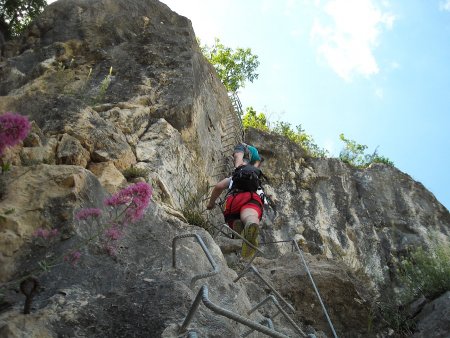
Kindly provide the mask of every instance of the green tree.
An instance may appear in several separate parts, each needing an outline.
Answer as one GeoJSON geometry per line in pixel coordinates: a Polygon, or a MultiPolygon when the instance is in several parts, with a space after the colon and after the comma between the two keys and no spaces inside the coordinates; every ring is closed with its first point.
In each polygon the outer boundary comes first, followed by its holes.
{"type": "Polygon", "coordinates": [[[244,129],[251,127],[261,130],[281,135],[300,145],[304,149],[305,149],[310,156],[315,157],[324,157],[328,156],[328,151],[319,147],[314,141],[311,135],[306,134],[300,125],[296,126],[295,131],[289,122],[278,121],[271,127],[264,113],[257,113],[253,107],[247,107],[244,115],[242,119],[244,129]]]}
{"type": "Polygon", "coordinates": [[[251,127],[261,130],[265,131],[269,131],[268,122],[267,124],[267,119],[264,113],[259,113],[259,115],[253,107],[247,107],[246,110],[246,114],[243,115],[242,121],[244,129],[248,129],[246,128],[251,127]]]}
{"type": "Polygon", "coordinates": [[[294,130],[289,122],[277,121],[272,129],[272,132],[282,135],[286,137],[299,145],[306,150],[309,155],[313,157],[325,157],[329,155],[327,150],[319,147],[315,142],[312,136],[308,134],[304,130],[301,125],[297,125],[294,130]]]}
{"type": "Polygon", "coordinates": [[[0,0],[0,31],[6,40],[8,40],[19,35],[23,30],[35,17],[41,13],[47,4],[47,0],[0,0]]]}
{"type": "Polygon", "coordinates": [[[201,47],[202,53],[215,68],[222,82],[229,92],[235,92],[240,88],[245,87],[245,83],[247,80],[251,82],[258,78],[259,74],[256,73],[256,70],[259,65],[258,56],[253,54],[252,53],[250,48],[238,48],[235,50],[222,44],[218,38],[215,38],[215,43],[211,46],[205,45],[201,47]]]}
{"type": "Polygon", "coordinates": [[[356,143],[356,141],[345,138],[344,134],[340,133],[340,138],[345,144],[344,149],[340,153],[339,157],[342,161],[351,165],[358,168],[364,168],[368,166],[373,163],[383,163],[394,167],[394,163],[386,157],[379,155],[377,149],[371,154],[366,154],[365,152],[368,147],[364,145],[356,143]]]}

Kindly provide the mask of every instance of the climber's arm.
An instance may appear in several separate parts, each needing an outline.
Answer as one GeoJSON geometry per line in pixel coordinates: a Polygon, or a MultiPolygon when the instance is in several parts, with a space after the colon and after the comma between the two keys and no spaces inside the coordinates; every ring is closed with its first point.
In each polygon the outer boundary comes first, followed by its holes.
{"type": "Polygon", "coordinates": [[[216,184],[213,189],[210,198],[210,200],[206,208],[209,210],[213,209],[215,206],[215,202],[222,192],[226,189],[227,189],[230,183],[231,179],[229,176],[228,178],[224,179],[216,184]]]}

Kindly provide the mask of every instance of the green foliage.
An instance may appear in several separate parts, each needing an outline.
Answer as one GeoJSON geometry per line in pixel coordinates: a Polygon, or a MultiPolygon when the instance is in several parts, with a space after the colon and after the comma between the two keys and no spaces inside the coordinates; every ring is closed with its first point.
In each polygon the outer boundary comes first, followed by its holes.
{"type": "Polygon", "coordinates": [[[149,169],[134,167],[133,166],[129,168],[123,170],[122,173],[127,180],[129,180],[140,177],[147,178],[150,172],[149,169]]]}
{"type": "Polygon", "coordinates": [[[300,125],[296,126],[295,131],[291,124],[287,122],[279,121],[275,122],[272,128],[269,124],[266,116],[263,112],[258,114],[253,107],[246,107],[246,113],[242,119],[244,130],[250,127],[269,132],[281,135],[300,145],[304,149],[305,149],[311,157],[325,157],[329,154],[325,149],[321,149],[314,141],[311,135],[306,134],[300,125]]]}
{"type": "Polygon", "coordinates": [[[376,303],[375,311],[379,314],[380,318],[380,322],[384,326],[391,328],[396,333],[395,337],[410,337],[415,329],[415,321],[408,312],[407,308],[403,307],[399,307],[394,301],[395,297],[391,298],[385,297],[387,299],[376,303]]]}
{"type": "Polygon", "coordinates": [[[43,272],[49,272],[55,265],[54,263],[52,266],[52,264],[45,260],[42,260],[38,262],[39,267],[41,268],[43,272]]]}
{"type": "Polygon", "coordinates": [[[409,307],[412,302],[423,296],[432,300],[450,289],[450,248],[449,243],[437,241],[435,245],[427,250],[421,247],[411,250],[398,264],[397,275],[399,286],[399,290],[396,294],[391,290],[386,290],[381,298],[375,305],[375,309],[379,316],[382,323],[391,328],[396,332],[397,336],[401,336],[410,337],[415,328],[415,321],[409,307]]]}
{"type": "Polygon", "coordinates": [[[102,102],[104,99],[106,92],[109,87],[110,83],[111,83],[113,67],[110,67],[109,73],[102,81],[100,85],[98,93],[95,99],[95,102],[102,102]]]}
{"type": "Polygon", "coordinates": [[[418,248],[412,251],[409,256],[400,262],[399,271],[400,275],[399,279],[402,286],[401,299],[402,303],[407,303],[421,296],[432,298],[438,296],[446,291],[450,290],[450,245],[447,243],[438,243],[427,251],[422,248],[418,248]]]}
{"type": "Polygon", "coordinates": [[[196,190],[186,182],[187,183],[180,183],[176,189],[178,193],[179,202],[182,206],[181,211],[186,220],[189,224],[201,227],[208,230],[210,226],[204,213],[207,209],[203,207],[204,203],[208,196],[208,186],[206,182],[200,186],[196,190]]]}
{"type": "Polygon", "coordinates": [[[186,219],[186,220],[189,224],[201,227],[205,229],[209,229],[209,225],[203,213],[197,210],[193,209],[184,208],[183,211],[183,215],[186,219]]]}
{"type": "Polygon", "coordinates": [[[8,210],[4,211],[4,215],[9,215],[15,212],[15,209],[13,208],[9,208],[11,209],[6,209],[8,210]]]}
{"type": "Polygon", "coordinates": [[[215,38],[215,43],[211,46],[205,45],[201,47],[202,52],[209,62],[213,65],[217,72],[219,77],[229,92],[236,92],[239,88],[243,88],[245,85],[245,81],[253,82],[253,80],[258,78],[258,74],[255,72],[259,64],[258,57],[252,53],[250,48],[238,48],[235,50],[222,44],[218,38],[215,38]]]}
{"type": "Polygon", "coordinates": [[[7,162],[3,162],[2,164],[1,162],[1,171],[2,173],[5,172],[9,171],[11,168],[11,164],[7,162]]]}
{"type": "Polygon", "coordinates": [[[41,13],[47,4],[47,0],[0,0],[0,30],[5,36],[6,40],[16,37],[22,32],[33,19],[41,13]]]}
{"type": "Polygon", "coordinates": [[[0,222],[4,222],[6,221],[6,217],[5,216],[12,214],[16,211],[15,210],[14,208],[9,208],[11,209],[8,209],[2,212],[0,212],[0,222]]]}
{"type": "Polygon", "coordinates": [[[246,110],[246,114],[243,116],[242,121],[244,129],[248,129],[246,128],[251,127],[261,130],[265,131],[269,131],[269,128],[268,123],[266,117],[264,113],[261,113],[257,114],[256,110],[252,107],[247,107],[246,110]]]}
{"type": "Polygon", "coordinates": [[[356,143],[356,141],[345,138],[344,134],[342,132],[339,137],[345,144],[344,149],[340,153],[339,157],[342,161],[351,165],[358,168],[364,168],[368,167],[371,163],[383,163],[394,167],[394,163],[387,158],[378,154],[377,149],[371,154],[366,154],[365,152],[368,147],[364,145],[356,143]]]}

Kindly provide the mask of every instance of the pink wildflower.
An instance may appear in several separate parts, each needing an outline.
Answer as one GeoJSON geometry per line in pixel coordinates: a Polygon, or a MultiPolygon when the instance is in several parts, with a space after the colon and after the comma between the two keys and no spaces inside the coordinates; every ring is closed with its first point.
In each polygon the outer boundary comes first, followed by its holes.
{"type": "Polygon", "coordinates": [[[57,229],[56,228],[49,231],[49,230],[41,228],[39,228],[33,233],[33,237],[46,239],[50,239],[57,236],[59,234],[59,230],[57,229]]]}
{"type": "Polygon", "coordinates": [[[59,234],[59,230],[55,228],[51,230],[49,234],[50,237],[55,237],[59,234]]]}
{"type": "Polygon", "coordinates": [[[110,243],[104,245],[104,248],[108,255],[114,257],[117,255],[117,250],[118,250],[116,246],[110,243]]]}
{"type": "Polygon", "coordinates": [[[119,229],[116,227],[112,227],[110,228],[105,230],[104,234],[107,240],[109,240],[113,241],[118,240],[123,237],[123,232],[119,229]]]}
{"type": "Polygon", "coordinates": [[[89,218],[97,218],[102,215],[102,210],[97,208],[84,208],[86,209],[82,209],[76,214],[75,218],[78,220],[85,220],[89,218]]]}
{"type": "Polygon", "coordinates": [[[3,152],[7,146],[13,146],[22,141],[28,134],[31,128],[31,125],[27,118],[19,114],[15,114],[8,112],[0,116],[0,156],[3,152]]]}
{"type": "Polygon", "coordinates": [[[142,218],[143,215],[150,202],[152,194],[152,187],[147,183],[143,182],[139,182],[123,189],[109,198],[105,199],[104,204],[108,206],[116,207],[122,205],[128,206],[127,207],[126,215],[129,217],[130,221],[136,221],[142,218]]]}
{"type": "Polygon", "coordinates": [[[41,228],[39,228],[33,233],[33,237],[47,239],[49,235],[49,231],[45,229],[41,228]]]}
{"type": "Polygon", "coordinates": [[[69,255],[64,256],[64,261],[67,262],[73,266],[75,266],[79,260],[81,256],[81,252],[79,251],[74,251],[68,254],[69,255]]]}

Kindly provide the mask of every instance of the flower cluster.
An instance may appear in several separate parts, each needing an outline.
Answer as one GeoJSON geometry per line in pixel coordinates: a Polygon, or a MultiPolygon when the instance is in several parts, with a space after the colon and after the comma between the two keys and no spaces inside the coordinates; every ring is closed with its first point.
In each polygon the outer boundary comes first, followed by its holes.
{"type": "Polygon", "coordinates": [[[104,201],[104,205],[113,207],[126,206],[126,214],[132,222],[140,220],[149,204],[152,194],[152,187],[148,183],[142,182],[138,182],[137,184],[131,185],[108,198],[104,201]]]}
{"type": "Polygon", "coordinates": [[[6,147],[15,145],[22,141],[28,134],[31,128],[31,125],[27,118],[19,114],[15,114],[8,112],[0,116],[0,156],[6,147]]]}
{"type": "Polygon", "coordinates": [[[33,237],[37,238],[41,238],[45,240],[54,238],[59,235],[59,233],[58,229],[56,229],[48,230],[43,228],[39,228],[33,233],[33,237]]]}
{"type": "Polygon", "coordinates": [[[75,216],[76,219],[79,220],[85,220],[91,218],[97,218],[101,216],[102,214],[102,210],[98,208],[84,208],[86,209],[81,209],[75,216]]]}
{"type": "Polygon", "coordinates": [[[109,255],[114,256],[118,253],[119,242],[125,235],[126,226],[130,223],[140,220],[143,216],[150,202],[152,194],[152,188],[148,183],[140,182],[125,188],[108,198],[104,199],[104,205],[111,208],[109,213],[102,213],[102,210],[97,208],[90,208],[82,209],[76,213],[75,218],[79,221],[83,221],[90,227],[87,230],[95,234],[90,236],[92,239],[98,238],[103,248],[109,255]],[[96,230],[94,224],[97,228],[96,230]]]}
{"type": "Polygon", "coordinates": [[[118,250],[119,240],[122,239],[125,234],[123,230],[124,229],[119,228],[119,225],[116,225],[109,228],[108,228],[104,231],[102,240],[103,244],[103,249],[111,256],[116,256],[118,250]]]}
{"type": "Polygon", "coordinates": [[[34,243],[38,245],[38,246],[47,247],[51,245],[55,242],[59,235],[59,230],[55,228],[50,230],[42,228],[39,228],[35,230],[35,231],[32,235],[34,239],[34,243]]]}
{"type": "Polygon", "coordinates": [[[72,265],[73,266],[75,266],[79,260],[81,256],[81,252],[77,250],[78,251],[73,251],[68,254],[69,255],[64,256],[64,261],[72,265]]]}

